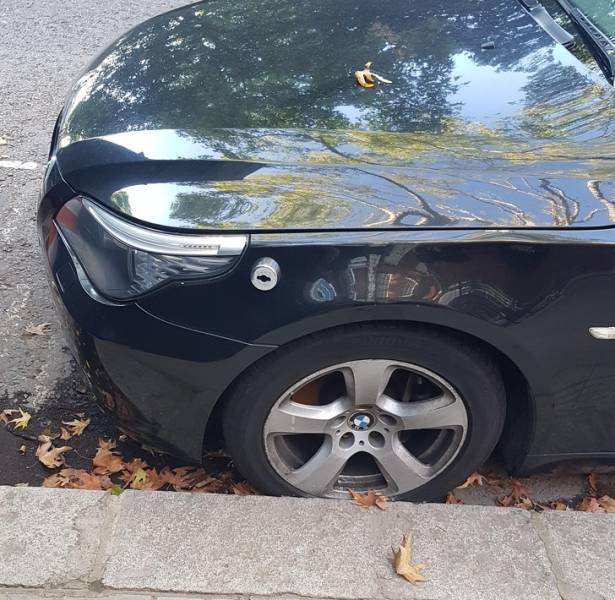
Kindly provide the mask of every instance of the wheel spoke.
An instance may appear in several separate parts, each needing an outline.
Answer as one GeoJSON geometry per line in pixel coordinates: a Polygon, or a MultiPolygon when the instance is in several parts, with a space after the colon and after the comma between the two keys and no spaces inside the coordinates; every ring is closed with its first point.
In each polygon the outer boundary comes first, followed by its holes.
{"type": "Polygon", "coordinates": [[[343,370],[344,377],[348,396],[355,405],[374,405],[386,387],[394,368],[392,362],[387,360],[362,360],[349,363],[343,370]]]}
{"type": "Polygon", "coordinates": [[[288,474],[286,479],[294,486],[310,494],[320,496],[324,495],[332,489],[345,465],[349,455],[333,448],[332,438],[326,437],[319,449],[304,465],[288,474]]]}
{"type": "Polygon", "coordinates": [[[389,488],[397,493],[402,493],[413,489],[427,482],[431,476],[431,471],[429,466],[421,462],[408,451],[400,441],[398,436],[394,436],[385,449],[373,454],[382,474],[387,482],[389,488]]]}
{"type": "Polygon", "coordinates": [[[427,400],[404,403],[382,396],[378,404],[381,409],[394,416],[401,421],[401,430],[440,429],[465,429],[467,425],[467,412],[461,399],[447,392],[438,397],[427,400]]]}
{"type": "Polygon", "coordinates": [[[265,430],[267,434],[322,434],[326,432],[330,421],[341,414],[350,407],[350,401],[346,399],[339,399],[331,403],[320,406],[307,405],[298,403],[291,400],[286,400],[272,410],[266,422],[265,430]]]}

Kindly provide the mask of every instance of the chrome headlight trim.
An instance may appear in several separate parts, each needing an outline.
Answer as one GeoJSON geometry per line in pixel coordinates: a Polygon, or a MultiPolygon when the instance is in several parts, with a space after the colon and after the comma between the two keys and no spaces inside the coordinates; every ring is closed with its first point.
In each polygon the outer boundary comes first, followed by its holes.
{"type": "Polygon", "coordinates": [[[150,253],[181,256],[238,256],[243,252],[248,242],[248,237],[244,235],[179,234],[157,231],[134,224],[117,216],[86,198],[82,198],[83,205],[97,222],[113,237],[130,247],[150,253]]]}

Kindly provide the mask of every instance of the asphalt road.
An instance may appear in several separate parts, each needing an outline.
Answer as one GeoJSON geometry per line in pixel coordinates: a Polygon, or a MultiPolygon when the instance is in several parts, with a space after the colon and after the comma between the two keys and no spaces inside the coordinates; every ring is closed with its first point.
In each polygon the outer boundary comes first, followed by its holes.
{"type": "Polygon", "coordinates": [[[67,90],[88,61],[122,33],[147,18],[186,3],[181,0],[0,0],[0,409],[4,400],[24,400],[35,409],[61,396],[74,368],[67,352],[51,302],[40,258],[35,226],[35,204],[39,192],[53,126],[67,90]],[[24,331],[29,324],[51,323],[49,335],[25,338],[24,331]]]}

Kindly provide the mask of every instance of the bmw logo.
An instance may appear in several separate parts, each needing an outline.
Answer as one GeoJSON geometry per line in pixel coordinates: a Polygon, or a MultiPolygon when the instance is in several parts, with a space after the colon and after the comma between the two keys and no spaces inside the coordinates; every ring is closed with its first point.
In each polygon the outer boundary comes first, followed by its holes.
{"type": "Polygon", "coordinates": [[[374,419],[370,414],[366,413],[356,413],[351,416],[349,421],[351,427],[355,430],[360,431],[364,431],[368,429],[373,425],[374,419]]]}

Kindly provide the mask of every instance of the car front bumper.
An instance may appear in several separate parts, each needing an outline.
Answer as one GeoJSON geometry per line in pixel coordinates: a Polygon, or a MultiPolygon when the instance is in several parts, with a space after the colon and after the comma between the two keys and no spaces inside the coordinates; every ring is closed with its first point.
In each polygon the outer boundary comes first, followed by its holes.
{"type": "Polygon", "coordinates": [[[205,432],[209,417],[214,407],[232,381],[248,366],[275,348],[270,345],[254,345],[172,324],[152,315],[135,303],[115,304],[94,299],[79,281],[79,269],[52,221],[40,232],[51,289],[69,345],[102,408],[114,416],[121,430],[157,448],[196,461],[202,458],[205,432]]]}

